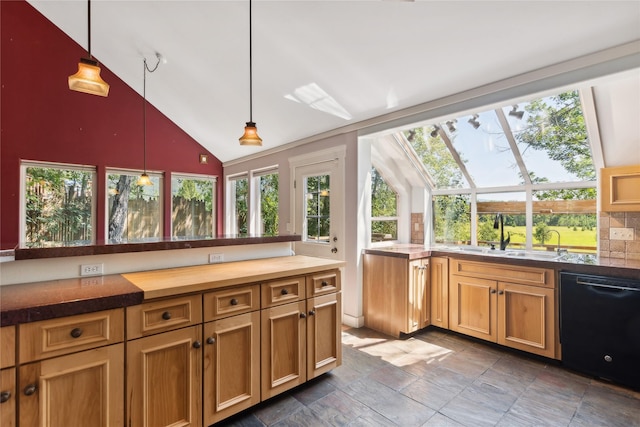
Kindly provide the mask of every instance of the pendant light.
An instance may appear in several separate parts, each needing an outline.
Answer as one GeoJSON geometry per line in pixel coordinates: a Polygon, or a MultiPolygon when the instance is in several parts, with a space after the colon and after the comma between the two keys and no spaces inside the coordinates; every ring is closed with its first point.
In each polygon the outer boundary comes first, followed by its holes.
{"type": "Polygon", "coordinates": [[[100,69],[97,61],[92,58],[91,53],[91,1],[88,0],[88,58],[81,58],[78,67],[77,73],[68,77],[69,89],[80,92],[107,97],[110,85],[100,78],[100,69]]]}
{"type": "Polygon", "coordinates": [[[150,178],[147,173],[146,166],[146,98],[146,72],[152,73],[158,68],[161,58],[160,54],[156,52],[157,61],[156,65],[151,70],[147,64],[146,58],[143,59],[143,151],[143,158],[144,172],[137,181],[137,185],[142,186],[152,186],[153,184],[150,178]]]}
{"type": "Polygon", "coordinates": [[[262,139],[258,136],[256,124],[252,121],[252,31],[251,7],[252,1],[249,0],[249,58],[250,90],[250,121],[245,123],[244,134],[239,139],[240,145],[258,146],[262,146],[262,139]]]}

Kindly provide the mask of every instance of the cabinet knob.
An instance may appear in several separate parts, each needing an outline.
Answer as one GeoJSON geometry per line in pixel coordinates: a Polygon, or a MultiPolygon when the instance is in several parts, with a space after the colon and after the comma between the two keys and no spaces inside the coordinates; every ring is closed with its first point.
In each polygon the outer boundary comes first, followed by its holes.
{"type": "Polygon", "coordinates": [[[503,295],[504,294],[504,290],[500,290],[498,293],[499,295],[503,295]]]}
{"type": "Polygon", "coordinates": [[[303,312],[300,313],[300,318],[306,318],[306,314],[303,312]]]}
{"type": "Polygon", "coordinates": [[[27,386],[26,386],[23,392],[26,396],[30,396],[34,394],[37,390],[37,385],[35,384],[31,384],[27,386]]]}
{"type": "Polygon", "coordinates": [[[206,341],[208,345],[209,344],[214,344],[216,342],[215,338],[211,337],[208,337],[206,341]]]}
{"type": "Polygon", "coordinates": [[[497,292],[495,288],[494,290],[493,287],[490,291],[491,294],[495,294],[497,292]]]}
{"type": "Polygon", "coordinates": [[[170,320],[171,318],[172,317],[170,312],[168,311],[164,311],[162,315],[162,319],[166,320],[170,320]]]}
{"type": "Polygon", "coordinates": [[[196,340],[195,342],[194,340],[193,347],[197,349],[201,348],[201,342],[198,340],[196,340]]]}
{"type": "Polygon", "coordinates": [[[234,306],[238,304],[238,300],[236,298],[232,298],[230,301],[230,303],[233,307],[234,306]]]}
{"type": "Polygon", "coordinates": [[[75,338],[79,338],[82,335],[83,331],[81,328],[74,328],[70,333],[71,337],[75,338]]]}
{"type": "Polygon", "coordinates": [[[321,286],[324,287],[328,286],[329,284],[328,282],[323,280],[321,283],[321,286]]]}
{"type": "Polygon", "coordinates": [[[9,400],[11,396],[11,392],[9,391],[2,391],[4,392],[0,392],[0,403],[4,403],[8,401],[9,400]]]}
{"type": "Polygon", "coordinates": [[[316,313],[315,310],[310,310],[309,313],[310,316],[316,315],[314,314],[316,313]]]}
{"type": "Polygon", "coordinates": [[[281,295],[286,295],[290,292],[286,289],[282,289],[281,291],[281,295]]]}

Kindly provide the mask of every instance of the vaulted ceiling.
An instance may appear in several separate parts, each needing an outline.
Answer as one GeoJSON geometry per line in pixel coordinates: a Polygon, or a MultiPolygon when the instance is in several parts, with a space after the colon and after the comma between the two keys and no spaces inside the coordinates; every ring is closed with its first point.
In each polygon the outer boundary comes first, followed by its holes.
{"type": "MultiPolygon", "coordinates": [[[[147,76],[147,100],[224,162],[248,156],[342,127],[355,128],[384,115],[623,44],[640,41],[640,1],[628,1],[344,1],[281,1],[259,0],[253,1],[253,116],[265,145],[260,148],[239,146],[238,140],[249,117],[249,2],[245,0],[142,0],[138,1],[94,0],[92,4],[91,54],[133,88],[142,94],[142,57],[153,64],[156,51],[165,59],[156,72],[147,76]]],[[[87,2],[83,0],[28,0],[38,10],[82,46],[87,49],[87,2]]],[[[635,105],[640,105],[640,94],[632,91],[624,96],[635,105]]],[[[637,144],[637,121],[631,129],[637,144]]],[[[640,72],[630,77],[635,82],[640,72]]]]}

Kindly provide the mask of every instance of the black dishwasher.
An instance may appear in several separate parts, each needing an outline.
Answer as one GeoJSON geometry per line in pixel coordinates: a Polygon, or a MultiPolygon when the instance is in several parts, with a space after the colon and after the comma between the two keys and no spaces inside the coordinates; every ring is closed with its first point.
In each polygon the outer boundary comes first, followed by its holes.
{"type": "Polygon", "coordinates": [[[640,279],[636,280],[560,272],[560,327],[562,350],[562,363],[568,368],[622,384],[640,390],[640,279]]]}

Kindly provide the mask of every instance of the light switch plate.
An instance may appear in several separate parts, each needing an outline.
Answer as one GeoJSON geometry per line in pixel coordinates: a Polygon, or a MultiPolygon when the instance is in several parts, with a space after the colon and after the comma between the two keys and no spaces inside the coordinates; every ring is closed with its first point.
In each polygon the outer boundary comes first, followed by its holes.
{"type": "Polygon", "coordinates": [[[634,229],[632,228],[610,228],[610,240],[634,240],[634,229]]]}

